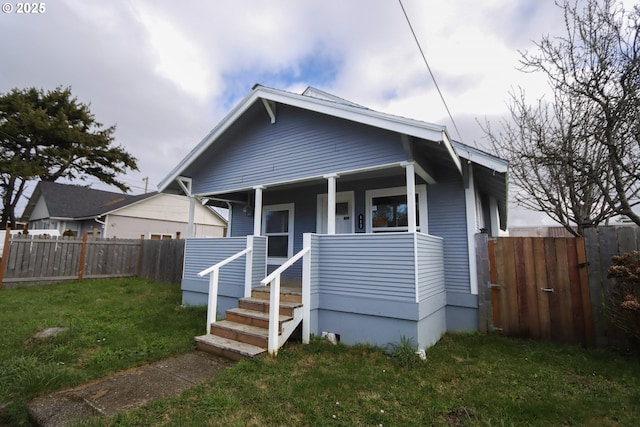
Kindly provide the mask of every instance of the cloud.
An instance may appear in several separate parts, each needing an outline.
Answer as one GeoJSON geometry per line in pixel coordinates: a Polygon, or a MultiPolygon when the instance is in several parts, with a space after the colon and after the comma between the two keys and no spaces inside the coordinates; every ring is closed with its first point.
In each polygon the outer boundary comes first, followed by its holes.
{"type": "MultiPolygon", "coordinates": [[[[84,103],[89,103],[97,119],[107,125],[117,124],[116,140],[139,159],[140,171],[124,177],[140,189],[142,178],[149,176],[151,185],[159,182],[256,83],[298,92],[311,85],[371,108],[394,114],[447,125],[455,138],[451,123],[417,47],[398,2],[385,0],[329,0],[318,2],[291,0],[247,0],[235,2],[123,0],[101,1],[60,0],[47,5],[47,13],[37,16],[0,15],[0,93],[14,88],[72,86],[73,93],[84,103]]],[[[402,0],[434,74],[466,144],[483,139],[475,119],[504,115],[509,88],[522,83],[533,93],[543,93],[546,83],[517,71],[519,50],[531,49],[541,34],[561,31],[562,19],[552,2],[499,0],[430,2],[402,0]]]]}

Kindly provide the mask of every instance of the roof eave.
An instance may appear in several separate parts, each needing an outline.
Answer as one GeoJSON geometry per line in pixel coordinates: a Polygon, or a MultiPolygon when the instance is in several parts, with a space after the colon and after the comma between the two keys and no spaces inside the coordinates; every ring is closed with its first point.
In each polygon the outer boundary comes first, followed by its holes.
{"type": "Polygon", "coordinates": [[[291,93],[256,85],[248,95],[229,112],[225,118],[204,137],[196,146],[158,185],[158,191],[162,192],[190,166],[202,153],[258,100],[263,99],[288,105],[343,119],[384,129],[431,141],[444,143],[458,171],[462,174],[461,163],[446,132],[446,128],[439,126],[394,116],[360,107],[291,93]]]}

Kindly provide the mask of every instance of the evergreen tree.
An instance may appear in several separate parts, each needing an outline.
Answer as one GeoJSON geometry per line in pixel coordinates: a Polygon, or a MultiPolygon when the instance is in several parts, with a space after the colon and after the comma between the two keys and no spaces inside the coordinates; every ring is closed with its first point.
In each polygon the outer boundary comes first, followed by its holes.
{"type": "Polygon", "coordinates": [[[15,89],[0,95],[0,196],[2,200],[2,211],[0,219],[0,228],[15,224],[15,208],[28,182],[32,180],[55,181],[61,178],[72,179],[83,179],[94,177],[105,183],[113,185],[126,192],[130,188],[116,177],[128,170],[137,170],[136,159],[126,152],[123,147],[114,145],[115,126],[105,128],[97,121],[87,105],[80,102],[71,93],[71,89],[59,87],[47,92],[35,88],[15,89]]]}

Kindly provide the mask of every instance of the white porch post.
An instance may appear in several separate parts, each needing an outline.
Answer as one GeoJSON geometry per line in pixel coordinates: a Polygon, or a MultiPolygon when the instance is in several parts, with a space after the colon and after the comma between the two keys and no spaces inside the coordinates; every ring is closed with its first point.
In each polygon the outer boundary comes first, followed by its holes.
{"type": "Polygon", "coordinates": [[[245,280],[244,297],[247,298],[251,296],[253,272],[253,256],[254,240],[254,236],[250,235],[247,238],[247,249],[251,249],[246,255],[245,264],[245,280]]]}
{"type": "MultiPolygon", "coordinates": [[[[302,339],[303,343],[308,344],[310,340],[310,334],[311,328],[310,324],[311,316],[311,295],[310,291],[311,281],[311,269],[312,267],[311,262],[312,253],[310,250],[303,258],[302,289],[303,318],[302,323],[302,339]]],[[[311,248],[311,233],[303,233],[303,248],[311,248]]]]}
{"type": "Polygon", "coordinates": [[[406,177],[407,201],[408,230],[411,233],[416,232],[417,227],[416,222],[416,198],[415,173],[414,162],[407,162],[402,165],[405,167],[406,177]]]}
{"type": "Polygon", "coordinates": [[[500,230],[499,213],[497,201],[495,197],[490,197],[490,202],[489,206],[490,214],[490,219],[489,236],[498,236],[500,230]]]}
{"type": "Polygon", "coordinates": [[[194,236],[194,226],[195,206],[196,199],[193,195],[189,195],[189,214],[188,218],[187,235],[188,238],[193,238],[194,236]]]}
{"type": "Polygon", "coordinates": [[[262,212],[262,199],[264,186],[258,186],[254,187],[255,193],[255,197],[254,220],[254,229],[253,236],[261,236],[262,212]]]}
{"type": "Polygon", "coordinates": [[[176,181],[183,191],[189,198],[189,212],[187,230],[187,237],[190,238],[194,237],[194,227],[195,205],[195,198],[192,192],[192,179],[187,177],[177,177],[176,181]]]}
{"type": "Polygon", "coordinates": [[[465,176],[466,180],[465,184],[465,199],[467,222],[468,252],[470,288],[471,294],[476,295],[478,294],[478,283],[476,259],[475,238],[475,234],[478,230],[476,210],[475,178],[472,164],[468,164],[466,170],[465,176]]]}
{"type": "Polygon", "coordinates": [[[336,230],[336,213],[335,209],[336,201],[336,178],[339,176],[336,174],[332,174],[324,176],[328,181],[328,192],[327,209],[328,213],[327,222],[327,234],[334,235],[336,230]]]}

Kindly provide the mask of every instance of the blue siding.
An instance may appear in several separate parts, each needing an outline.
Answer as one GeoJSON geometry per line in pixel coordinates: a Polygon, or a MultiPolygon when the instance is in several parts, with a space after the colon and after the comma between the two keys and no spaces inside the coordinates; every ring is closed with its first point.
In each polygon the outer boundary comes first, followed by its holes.
{"type": "Polygon", "coordinates": [[[453,292],[470,293],[469,255],[468,248],[466,214],[464,189],[462,177],[454,171],[442,171],[438,176],[438,184],[428,186],[427,193],[428,204],[429,234],[443,238],[444,244],[444,256],[445,284],[447,292],[453,292]]]}
{"type": "Polygon", "coordinates": [[[243,211],[244,205],[237,203],[232,203],[232,213],[230,217],[232,222],[231,227],[231,232],[230,237],[238,237],[245,236],[253,234],[253,222],[254,220],[252,216],[250,217],[243,211]]]}
{"type": "Polygon", "coordinates": [[[443,247],[443,240],[440,238],[420,233],[416,233],[417,267],[417,272],[418,300],[422,301],[445,291],[444,280],[445,272],[444,274],[443,247]]]}
{"type": "Polygon", "coordinates": [[[388,233],[381,234],[320,236],[320,287],[325,294],[344,295],[380,299],[388,303],[395,301],[415,302],[415,265],[413,241],[414,235],[407,233],[388,233]]]}
{"type": "Polygon", "coordinates": [[[325,331],[339,334],[342,342],[349,344],[364,342],[380,345],[397,342],[404,336],[413,339],[422,349],[434,344],[446,330],[445,311],[446,300],[444,288],[442,253],[442,240],[436,237],[415,233],[384,233],[386,234],[326,235],[312,235],[311,244],[312,268],[311,299],[312,321],[311,330],[318,335],[325,331]],[[416,303],[416,285],[420,293],[420,301],[416,303]]]}
{"type": "Polygon", "coordinates": [[[252,287],[256,287],[261,286],[260,281],[266,277],[267,273],[266,269],[267,249],[267,238],[260,236],[253,236],[254,244],[252,256],[252,287]]]}
{"type": "Polygon", "coordinates": [[[293,180],[335,172],[369,167],[406,160],[399,134],[331,117],[278,104],[277,111],[277,122],[273,125],[261,115],[241,129],[224,135],[198,159],[198,164],[192,176],[195,193],[221,192],[277,182],[293,180]]]}
{"type": "MultiPolygon", "coordinates": [[[[200,278],[197,273],[247,248],[247,237],[238,238],[186,239],[185,248],[185,258],[182,282],[183,302],[187,304],[206,304],[209,285],[209,275],[200,278]]],[[[217,317],[223,317],[226,309],[244,295],[245,272],[246,260],[244,256],[222,267],[220,271],[218,295],[220,299],[227,302],[218,304],[217,317]]],[[[254,238],[253,267],[252,281],[254,286],[258,285],[260,280],[264,278],[266,245],[266,238],[254,238]]]]}

